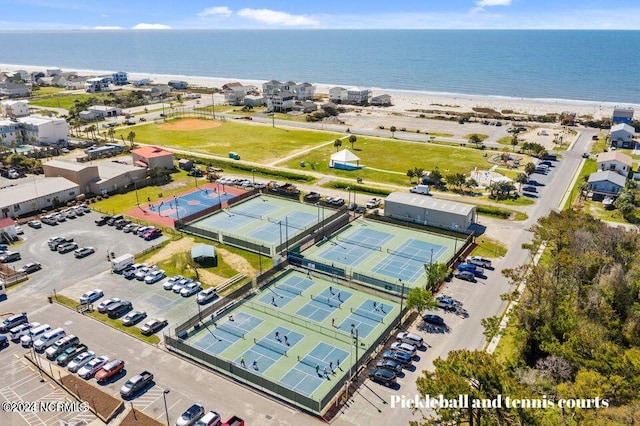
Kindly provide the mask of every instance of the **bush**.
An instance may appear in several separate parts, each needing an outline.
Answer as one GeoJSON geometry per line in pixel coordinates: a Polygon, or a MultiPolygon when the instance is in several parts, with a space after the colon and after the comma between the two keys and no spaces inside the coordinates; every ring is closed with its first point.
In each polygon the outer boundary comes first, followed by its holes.
{"type": "Polygon", "coordinates": [[[492,216],[498,217],[503,219],[507,219],[511,216],[512,212],[506,209],[502,209],[498,207],[489,206],[481,205],[477,205],[477,213],[492,216]]]}
{"type": "Polygon", "coordinates": [[[337,189],[344,189],[349,188],[355,191],[375,195],[386,196],[388,195],[393,191],[384,189],[354,184],[348,182],[338,181],[333,181],[322,186],[337,189]]]}

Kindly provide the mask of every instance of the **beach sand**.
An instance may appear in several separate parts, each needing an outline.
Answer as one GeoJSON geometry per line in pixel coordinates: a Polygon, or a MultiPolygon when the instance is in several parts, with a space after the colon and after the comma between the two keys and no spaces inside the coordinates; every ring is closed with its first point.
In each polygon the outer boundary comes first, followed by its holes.
{"type": "MultiPolygon", "coordinates": [[[[373,96],[388,94],[392,97],[392,106],[380,109],[385,112],[402,112],[419,109],[464,112],[469,112],[476,108],[489,108],[500,112],[505,111],[512,111],[516,114],[524,114],[543,115],[549,113],[573,112],[580,116],[590,115],[597,119],[611,116],[614,107],[630,107],[640,111],[640,104],[589,101],[558,99],[544,99],[473,95],[419,91],[410,91],[376,88],[372,88],[373,96]]],[[[229,78],[176,75],[166,75],[143,73],[129,73],[129,79],[134,80],[146,78],[150,79],[153,84],[165,84],[171,80],[185,80],[192,86],[220,88],[224,84],[237,81],[243,84],[251,84],[260,88],[266,80],[249,80],[229,78]]],[[[12,72],[20,69],[24,69],[30,72],[37,71],[44,71],[50,67],[4,64],[0,64],[0,72],[12,72]]],[[[72,69],[62,69],[66,72],[76,72],[81,75],[103,75],[113,73],[109,71],[72,69]]],[[[316,94],[328,94],[330,88],[336,85],[324,83],[313,83],[316,87],[316,94]]]]}

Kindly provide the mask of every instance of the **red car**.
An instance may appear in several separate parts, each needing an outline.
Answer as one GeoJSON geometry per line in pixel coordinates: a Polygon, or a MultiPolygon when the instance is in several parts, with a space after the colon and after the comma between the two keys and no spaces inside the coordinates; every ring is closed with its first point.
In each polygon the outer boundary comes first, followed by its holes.
{"type": "Polygon", "coordinates": [[[159,229],[153,229],[149,231],[148,231],[143,234],[143,238],[146,240],[150,240],[161,236],[162,235],[162,231],[159,229]]]}
{"type": "Polygon", "coordinates": [[[104,365],[101,370],[98,371],[95,375],[96,379],[100,382],[100,381],[104,381],[115,375],[123,369],[124,369],[125,364],[123,360],[116,359],[116,360],[111,361],[104,365]]]}

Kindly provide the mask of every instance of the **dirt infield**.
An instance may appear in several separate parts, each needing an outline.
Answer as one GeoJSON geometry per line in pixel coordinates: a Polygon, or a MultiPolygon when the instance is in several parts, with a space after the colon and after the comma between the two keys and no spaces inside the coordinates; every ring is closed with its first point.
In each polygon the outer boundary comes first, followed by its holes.
{"type": "Polygon", "coordinates": [[[219,122],[210,120],[192,119],[180,119],[171,122],[160,124],[156,127],[163,130],[200,130],[214,128],[219,126],[222,124],[219,122]]]}

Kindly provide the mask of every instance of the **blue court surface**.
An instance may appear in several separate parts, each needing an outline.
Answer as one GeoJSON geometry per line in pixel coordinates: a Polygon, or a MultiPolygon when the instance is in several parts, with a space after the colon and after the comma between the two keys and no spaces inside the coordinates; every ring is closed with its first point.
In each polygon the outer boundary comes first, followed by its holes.
{"type": "Polygon", "coordinates": [[[344,361],[348,359],[349,353],[326,343],[319,343],[314,349],[301,359],[299,363],[280,380],[281,383],[301,394],[308,396],[312,395],[319,386],[326,380],[336,380],[336,377],[342,376],[344,369],[344,361]]]}
{"type": "Polygon", "coordinates": [[[235,363],[242,366],[242,360],[244,360],[244,366],[253,370],[264,373],[272,366],[283,356],[287,356],[288,351],[303,339],[303,335],[279,325],[267,335],[259,339],[254,339],[254,345],[248,350],[234,360],[235,363]]]}
{"type": "Polygon", "coordinates": [[[406,282],[413,282],[426,273],[424,265],[437,260],[444,254],[447,249],[446,247],[420,240],[410,239],[394,250],[387,250],[388,256],[374,267],[373,271],[389,277],[400,279],[406,282]]]}
{"type": "Polygon", "coordinates": [[[323,321],[340,308],[342,304],[350,298],[353,294],[347,291],[327,288],[317,295],[311,295],[311,300],[297,311],[296,314],[306,317],[319,323],[323,321]]]}
{"type": "Polygon", "coordinates": [[[201,338],[195,341],[192,345],[207,352],[215,354],[219,354],[223,352],[239,340],[244,339],[246,334],[261,324],[264,320],[242,312],[239,312],[232,320],[228,319],[222,323],[218,323],[217,326],[211,325],[207,326],[208,333],[203,334],[201,338]]]}
{"type": "Polygon", "coordinates": [[[275,307],[281,307],[285,306],[295,298],[298,297],[302,297],[303,292],[313,285],[315,283],[310,279],[306,278],[302,278],[298,276],[292,275],[277,285],[268,287],[269,292],[265,292],[258,300],[262,303],[271,305],[275,307]]]}
{"type": "Polygon", "coordinates": [[[276,244],[289,238],[296,235],[307,228],[315,224],[317,220],[317,216],[305,212],[295,211],[287,215],[279,217],[266,217],[267,223],[247,235],[255,239],[266,241],[276,244]]]}
{"type": "Polygon", "coordinates": [[[375,301],[371,299],[368,299],[356,308],[351,310],[351,314],[341,323],[337,326],[342,330],[351,332],[354,328],[358,330],[358,334],[361,338],[365,338],[381,323],[387,323],[387,317],[393,308],[389,305],[385,306],[383,303],[375,301]]]}
{"type": "Polygon", "coordinates": [[[203,188],[180,196],[176,196],[172,199],[163,200],[149,205],[150,211],[164,217],[170,217],[176,219],[183,218],[232,199],[238,195],[236,194],[225,192],[218,188],[204,187],[203,188]]]}
{"type": "Polygon", "coordinates": [[[255,209],[251,209],[246,206],[225,210],[214,215],[199,222],[201,227],[225,230],[234,230],[245,226],[259,219],[262,213],[267,213],[278,208],[275,206],[264,204],[259,212],[254,213],[255,209]]]}
{"type": "Polygon", "coordinates": [[[394,235],[384,232],[368,229],[361,228],[349,235],[348,239],[337,236],[331,240],[329,247],[318,255],[319,257],[333,262],[338,262],[346,265],[355,266],[359,264],[365,260],[375,252],[381,252],[383,245],[393,239],[394,235]]]}

